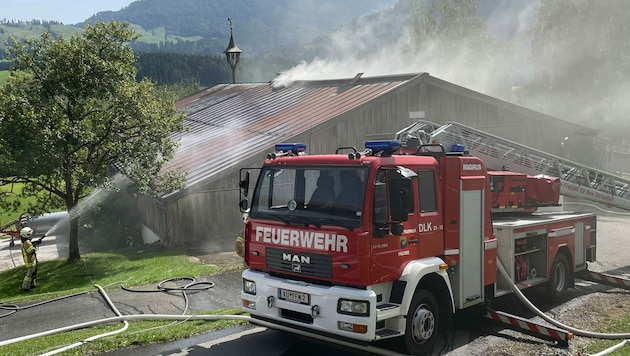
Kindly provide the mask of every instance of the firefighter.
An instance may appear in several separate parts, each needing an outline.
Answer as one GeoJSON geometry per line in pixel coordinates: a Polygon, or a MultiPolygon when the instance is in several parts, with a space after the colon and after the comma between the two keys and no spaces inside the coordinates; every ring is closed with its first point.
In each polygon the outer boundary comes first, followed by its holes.
{"type": "MultiPolygon", "coordinates": [[[[26,227],[28,223],[28,215],[22,214],[16,222],[15,226],[16,228],[15,232],[19,233],[20,232],[22,228],[26,227]]],[[[10,247],[12,247],[15,245],[14,240],[16,236],[13,233],[11,236],[10,247]]]]}
{"type": "Polygon", "coordinates": [[[248,268],[248,266],[245,261],[244,254],[245,247],[244,247],[245,225],[247,223],[248,219],[248,211],[243,214],[242,220],[243,219],[244,224],[235,241],[234,245],[234,249],[237,255],[243,258],[243,264],[244,268],[248,268]]]}
{"type": "Polygon", "coordinates": [[[33,229],[29,227],[25,227],[20,230],[21,242],[21,249],[24,262],[27,271],[22,284],[22,290],[29,291],[34,288],[36,288],[37,260],[36,253],[36,246],[42,242],[40,241],[32,242],[33,229]]]}

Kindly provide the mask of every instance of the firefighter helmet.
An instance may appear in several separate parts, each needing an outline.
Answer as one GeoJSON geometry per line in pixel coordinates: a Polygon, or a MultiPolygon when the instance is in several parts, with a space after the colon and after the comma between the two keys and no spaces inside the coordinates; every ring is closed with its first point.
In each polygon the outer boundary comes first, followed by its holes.
{"type": "Polygon", "coordinates": [[[33,229],[29,227],[24,227],[20,232],[20,236],[24,238],[31,238],[33,234],[33,229]]]}

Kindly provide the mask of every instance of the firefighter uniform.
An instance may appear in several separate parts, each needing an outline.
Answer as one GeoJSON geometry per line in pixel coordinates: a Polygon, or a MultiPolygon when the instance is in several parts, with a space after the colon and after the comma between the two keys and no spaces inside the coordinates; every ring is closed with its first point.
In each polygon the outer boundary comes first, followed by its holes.
{"type": "Polygon", "coordinates": [[[36,287],[37,261],[36,252],[36,248],[31,240],[33,231],[30,227],[25,227],[20,231],[21,239],[21,248],[24,264],[27,269],[26,275],[23,280],[22,287],[23,290],[28,291],[36,287]]]}
{"type": "MultiPolygon", "coordinates": [[[[237,255],[243,258],[243,266],[244,268],[248,268],[248,266],[246,262],[244,257],[245,253],[244,239],[245,233],[245,227],[243,227],[236,239],[234,245],[234,249],[237,255]]],[[[243,223],[246,224],[248,220],[248,210],[247,212],[243,214],[242,219],[243,219],[243,223]]]]}
{"type": "Polygon", "coordinates": [[[237,255],[241,257],[244,257],[244,240],[243,236],[244,234],[242,231],[237,237],[234,245],[234,249],[237,255]]]}

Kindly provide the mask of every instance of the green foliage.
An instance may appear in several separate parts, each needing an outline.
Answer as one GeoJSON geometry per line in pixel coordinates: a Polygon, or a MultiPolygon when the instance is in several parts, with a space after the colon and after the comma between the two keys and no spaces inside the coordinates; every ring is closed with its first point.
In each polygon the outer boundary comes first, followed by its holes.
{"type": "Polygon", "coordinates": [[[10,185],[0,186],[0,194],[7,196],[1,201],[6,205],[1,209],[0,220],[0,225],[6,224],[18,218],[21,213],[29,211],[29,207],[34,205],[36,202],[36,198],[31,196],[23,197],[22,190],[23,184],[17,184],[13,186],[10,185]],[[11,208],[6,208],[8,206],[11,208]]]}
{"type": "Polygon", "coordinates": [[[158,84],[188,86],[198,81],[197,85],[208,86],[212,86],[220,82],[226,82],[231,81],[231,70],[227,64],[224,56],[220,57],[201,55],[189,55],[173,53],[139,53],[137,62],[138,70],[137,76],[138,80],[145,78],[150,78],[158,84]]]}
{"type": "MultiPolygon", "coordinates": [[[[113,22],[87,26],[81,34],[56,39],[46,32],[38,39],[12,40],[9,50],[10,57],[15,63],[7,85],[0,89],[0,162],[3,166],[5,176],[0,179],[1,184],[24,183],[22,194],[37,197],[37,203],[30,212],[37,214],[63,204],[68,212],[72,212],[80,200],[97,186],[110,182],[111,171],[114,166],[133,182],[131,189],[138,193],[156,194],[180,188],[184,183],[182,174],[174,171],[161,172],[163,165],[174,155],[176,144],[169,136],[175,131],[182,129],[184,113],[178,113],[174,105],[176,98],[173,93],[146,80],[136,82],[135,56],[126,43],[138,37],[127,24],[113,22]]],[[[70,231],[70,259],[78,259],[78,219],[71,213],[70,231]]]]}
{"type": "MultiPolygon", "coordinates": [[[[85,21],[91,24],[114,21],[131,23],[136,31],[142,36],[130,44],[136,53],[149,52],[165,52],[221,56],[229,40],[228,16],[234,20],[237,44],[249,54],[257,54],[271,47],[288,46],[292,52],[323,33],[328,33],[341,23],[347,22],[356,17],[395,4],[398,0],[358,0],[348,1],[326,0],[311,1],[275,0],[271,7],[269,1],[247,0],[186,0],[175,2],[168,0],[155,0],[151,1],[135,1],[119,11],[102,11],[85,21]]],[[[54,22],[5,22],[0,22],[0,47],[6,42],[9,34],[14,34],[18,38],[35,37],[45,30],[54,31],[54,37],[82,31],[80,27],[73,25],[63,26],[54,22]]]]}
{"type": "MultiPolygon", "coordinates": [[[[279,0],[271,6],[264,2],[248,0],[226,1],[187,0],[182,4],[159,0],[148,2],[135,2],[117,12],[108,11],[99,13],[85,22],[94,24],[98,21],[112,21],[129,22],[132,29],[139,35],[137,39],[129,41],[129,45],[138,56],[138,80],[147,78],[161,85],[178,85],[198,81],[202,88],[231,82],[231,71],[226,62],[223,54],[229,39],[228,17],[233,17],[236,42],[244,51],[237,73],[237,82],[268,82],[280,73],[298,64],[303,60],[310,60],[330,46],[327,40],[315,45],[303,45],[329,32],[339,25],[356,17],[394,4],[397,0],[368,0],[339,2],[334,0],[308,1],[279,0]],[[156,54],[156,58],[149,58],[149,54],[156,54]]],[[[47,31],[55,38],[81,32],[81,28],[75,25],[64,26],[54,22],[6,22],[0,22],[0,49],[12,34],[19,39],[39,37],[43,31],[47,31]]],[[[4,51],[0,51],[0,61],[4,58],[4,51]]],[[[1,65],[0,70],[9,68],[1,65]]],[[[401,33],[397,29],[396,36],[401,33]]]]}
{"type": "MultiPolygon", "coordinates": [[[[380,8],[393,4],[397,0],[372,0],[350,1],[325,0],[311,1],[275,0],[272,7],[268,1],[250,0],[183,0],[175,3],[170,0],[154,0],[149,2],[137,1],[117,12],[108,11],[99,13],[87,20],[88,24],[97,21],[125,21],[141,26],[149,36],[146,40],[161,45],[159,51],[195,54],[210,54],[219,55],[225,49],[229,39],[228,17],[233,18],[237,44],[251,53],[257,53],[271,46],[282,44],[297,46],[311,40],[322,33],[331,31],[339,24],[366,13],[369,9],[380,8]],[[159,36],[163,30],[165,37],[159,36]],[[160,37],[160,43],[154,42],[160,37]],[[195,38],[194,46],[190,46],[195,38]]],[[[140,52],[146,52],[148,48],[133,47],[140,52]]]]}
{"type": "Polygon", "coordinates": [[[36,22],[0,22],[0,50],[0,59],[5,59],[5,45],[9,42],[11,37],[22,39],[33,38],[37,38],[44,32],[49,33],[52,37],[71,36],[72,34],[76,34],[82,31],[82,28],[69,25],[68,26],[58,23],[45,23],[34,21],[36,22]]]}
{"type": "Polygon", "coordinates": [[[7,70],[2,70],[4,71],[0,71],[0,87],[6,84],[9,76],[9,71],[7,70]]]}

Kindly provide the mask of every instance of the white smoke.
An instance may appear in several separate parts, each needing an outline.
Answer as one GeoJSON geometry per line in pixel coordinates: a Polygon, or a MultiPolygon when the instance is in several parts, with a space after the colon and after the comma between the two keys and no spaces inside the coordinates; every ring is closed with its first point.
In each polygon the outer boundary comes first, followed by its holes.
{"type": "MultiPolygon", "coordinates": [[[[484,93],[506,99],[510,99],[511,92],[505,90],[520,80],[522,64],[517,61],[521,53],[501,53],[483,57],[479,55],[479,50],[472,44],[458,47],[456,51],[446,52],[442,43],[424,43],[421,51],[415,49],[416,40],[411,37],[404,23],[393,25],[387,22],[394,18],[384,13],[357,21],[355,26],[350,26],[334,32],[329,39],[329,46],[325,53],[311,61],[303,61],[298,65],[278,75],[273,81],[274,87],[284,87],[297,80],[314,80],[350,78],[361,72],[364,77],[426,72],[435,77],[484,93]],[[383,36],[374,35],[396,26],[399,28],[397,36],[383,42],[383,36]]],[[[501,9],[491,15],[492,30],[503,33],[504,26],[517,23],[517,28],[511,31],[515,37],[522,31],[532,15],[535,7],[527,5],[519,12],[512,11],[508,13],[501,9]],[[510,19],[504,19],[509,14],[510,19]]]]}

